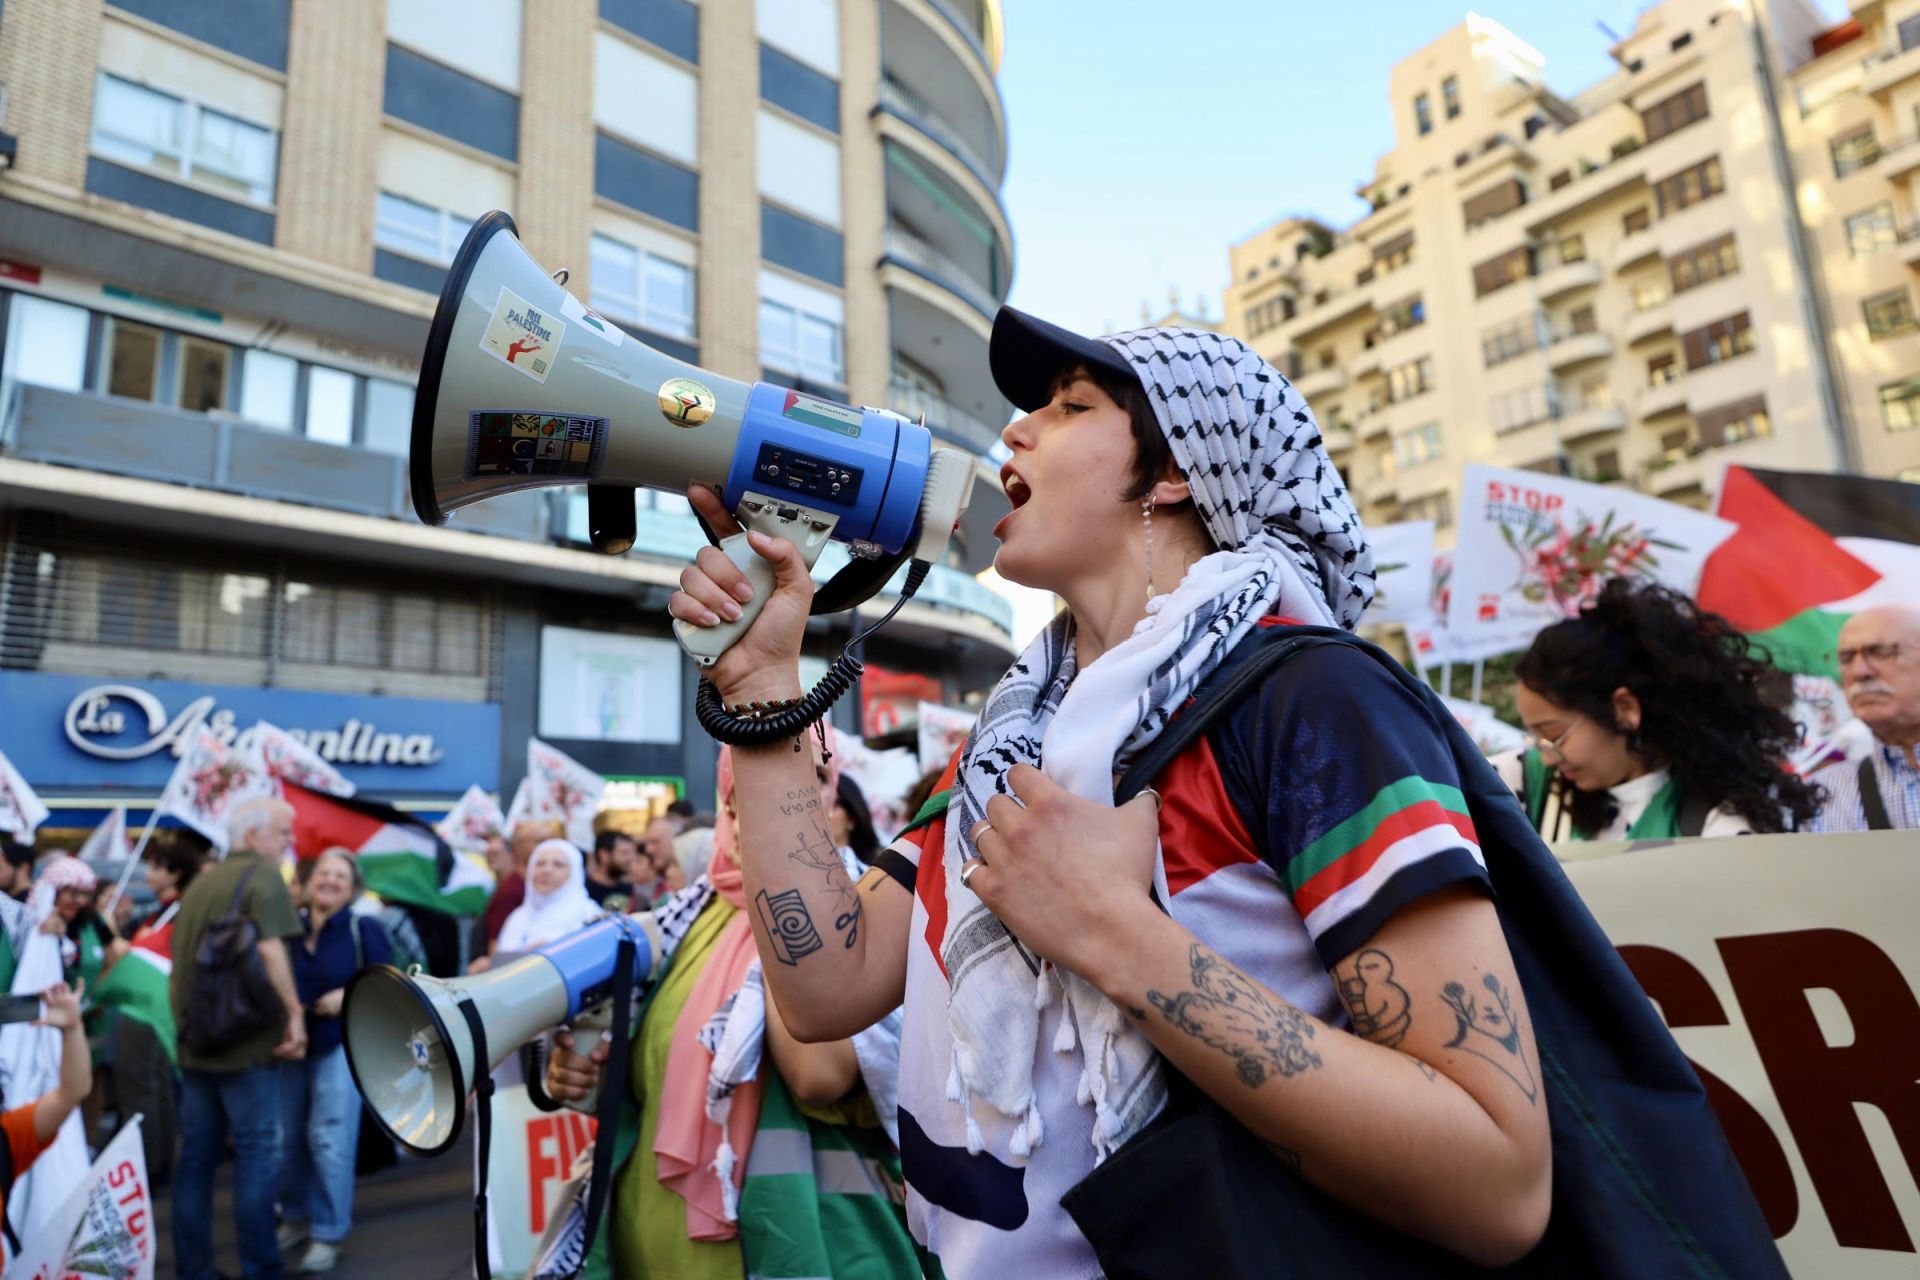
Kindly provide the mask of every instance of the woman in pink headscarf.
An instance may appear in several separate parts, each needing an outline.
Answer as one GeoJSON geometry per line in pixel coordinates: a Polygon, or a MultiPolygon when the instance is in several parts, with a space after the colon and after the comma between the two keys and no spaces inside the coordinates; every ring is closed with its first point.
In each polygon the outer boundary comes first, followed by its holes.
{"type": "MultiPolygon", "coordinates": [[[[737,856],[730,751],[720,756],[714,853],[708,872],[656,908],[655,919],[676,938],[669,968],[658,981],[632,1043],[622,1148],[631,1133],[633,1155],[618,1177],[608,1212],[611,1274],[618,1277],[669,1276],[691,1280],[742,1280],[747,1274],[825,1274],[765,1266],[763,1249],[803,1249],[823,1232],[815,1214],[795,1213],[792,1221],[764,1222],[748,1179],[766,1166],[753,1158],[763,1117],[779,1116],[783,1149],[810,1125],[832,1125],[892,1156],[851,1040],[805,1045],[793,1040],[765,996],[737,856]]],[[[590,1060],[558,1051],[548,1071],[547,1090],[556,1097],[580,1098],[597,1089],[604,1044],[590,1060]]],[[[902,1218],[899,1231],[859,1241],[876,1279],[917,1269],[902,1218]]],[[[853,881],[834,848],[801,846],[790,854],[845,884],[854,910],[853,881]]],[[[831,803],[839,772],[830,730],[823,741],[810,738],[823,803],[831,803]]],[[[790,941],[796,950],[824,944],[796,933],[790,941]]],[[[762,902],[754,907],[777,919],[779,904],[762,902]]],[[[844,1260],[840,1240],[818,1242],[844,1260]]]]}

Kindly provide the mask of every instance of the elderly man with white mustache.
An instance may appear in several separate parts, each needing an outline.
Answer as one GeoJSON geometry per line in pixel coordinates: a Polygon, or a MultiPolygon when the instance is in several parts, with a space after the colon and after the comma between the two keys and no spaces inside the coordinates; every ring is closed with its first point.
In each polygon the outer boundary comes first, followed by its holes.
{"type": "Polygon", "coordinates": [[[1822,776],[1829,797],[1812,825],[1815,831],[1834,832],[1888,829],[1920,829],[1920,606],[1882,606],[1857,612],[1841,629],[1836,655],[1851,711],[1875,734],[1873,751],[1857,763],[1837,766],[1822,776]]]}

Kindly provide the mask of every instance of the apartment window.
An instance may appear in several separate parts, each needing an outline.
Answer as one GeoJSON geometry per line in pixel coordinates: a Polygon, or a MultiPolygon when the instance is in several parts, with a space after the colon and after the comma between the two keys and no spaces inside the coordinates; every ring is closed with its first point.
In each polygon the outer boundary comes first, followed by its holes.
{"type": "Polygon", "coordinates": [[[1399,520],[1406,521],[1431,520],[1438,530],[1448,528],[1454,523],[1450,495],[1445,492],[1437,492],[1402,504],[1399,513],[1399,520]]]}
{"type": "Polygon", "coordinates": [[[1665,217],[1724,192],[1724,175],[1717,155],[1655,184],[1656,205],[1660,216],[1665,217]]]}
{"type": "Polygon", "coordinates": [[[1399,434],[1395,439],[1395,451],[1398,462],[1403,466],[1413,466],[1439,459],[1444,454],[1440,426],[1437,422],[1431,422],[1399,434]]]}
{"type": "Polygon", "coordinates": [[[1317,368],[1321,370],[1330,370],[1335,367],[1336,355],[1334,348],[1328,347],[1320,350],[1316,356],[1317,368]]]}
{"type": "Polygon", "coordinates": [[[1902,52],[1920,46],[1920,13],[1901,20],[1896,27],[1897,38],[1902,52]]]}
{"type": "Polygon", "coordinates": [[[1528,194],[1525,185],[1519,178],[1511,178],[1465,201],[1462,207],[1464,223],[1470,229],[1527,204],[1528,194]]]}
{"type": "Polygon", "coordinates": [[[1911,430],[1920,427],[1920,375],[1879,387],[1879,395],[1884,423],[1889,431],[1911,430]]]}
{"type": "Polygon", "coordinates": [[[1619,450],[1615,449],[1597,451],[1592,458],[1589,478],[1595,483],[1608,483],[1619,479],[1622,475],[1619,450]]]}
{"type": "Polygon", "coordinates": [[[1694,370],[1751,352],[1756,344],[1748,312],[1743,312],[1699,328],[1681,336],[1688,370],[1694,370]]]}
{"type": "Polygon", "coordinates": [[[352,444],[357,379],[352,374],[333,368],[314,367],[309,372],[304,433],[308,438],[328,444],[347,445],[352,444]]]}
{"type": "Polygon", "coordinates": [[[1661,306],[1668,302],[1670,297],[1667,280],[1656,276],[1635,282],[1631,290],[1633,310],[1637,313],[1643,313],[1661,306]]]}
{"type": "Polygon", "coordinates": [[[1396,271],[1410,264],[1413,258],[1414,234],[1410,231],[1399,234],[1373,248],[1374,267],[1382,272],[1396,271]]]}
{"type": "Polygon", "coordinates": [[[601,313],[672,337],[691,338],[695,331],[695,289],[693,268],[597,233],[591,238],[591,306],[601,313]]]}
{"type": "Polygon", "coordinates": [[[1538,319],[1532,315],[1489,330],[1483,336],[1483,354],[1486,366],[1490,368],[1535,349],[1540,345],[1538,319]]]}
{"type": "Polygon", "coordinates": [[[1661,457],[1670,462],[1680,461],[1694,453],[1691,430],[1685,427],[1662,434],[1661,439],[1661,457]]]}
{"type": "Polygon", "coordinates": [[[1910,292],[1905,286],[1864,299],[1862,303],[1870,338],[1875,341],[1910,333],[1916,330],[1916,317],[1910,292]]]}
{"type": "Polygon", "coordinates": [[[1379,336],[1386,337],[1417,327],[1424,323],[1424,303],[1422,299],[1415,297],[1390,306],[1383,314],[1378,331],[1379,336]]]}
{"type": "Polygon", "coordinates": [[[385,379],[371,377],[366,380],[363,443],[369,450],[404,457],[409,453],[414,397],[414,388],[406,384],[385,379]]]}
{"type": "Polygon", "coordinates": [[[1387,403],[1399,403],[1431,390],[1434,386],[1432,361],[1429,356],[1420,358],[1386,370],[1386,389],[1387,403]]]}
{"type": "Polygon", "coordinates": [[[1569,323],[1568,336],[1588,335],[1597,332],[1597,318],[1594,308],[1590,305],[1583,305],[1569,313],[1569,323]]]}
{"type": "Polygon", "coordinates": [[[382,190],[377,194],[374,239],[376,246],[431,263],[447,265],[471,228],[472,219],[382,190]]]}
{"type": "Polygon", "coordinates": [[[289,356],[250,348],[243,353],[242,395],[239,412],[250,423],[279,430],[290,430],[293,425],[300,364],[289,356]]]}
{"type": "Polygon", "coordinates": [[[1671,353],[1664,353],[1647,360],[1648,386],[1655,387],[1667,385],[1677,380],[1679,373],[1676,356],[1671,353]]]}
{"type": "Polygon", "coordinates": [[[103,158],[186,179],[259,204],[273,203],[277,139],[271,130],[104,73],[97,85],[91,151],[103,158]]]}
{"type": "Polygon", "coordinates": [[[1572,174],[1570,170],[1559,170],[1549,176],[1549,191],[1556,191],[1568,186],[1572,181],[1572,174]]]}
{"type": "Polygon", "coordinates": [[[1704,83],[1696,83],[1652,105],[1642,112],[1646,141],[1651,143],[1680,129],[1707,118],[1709,113],[1704,83]]]}
{"type": "Polygon", "coordinates": [[[1605,377],[1587,380],[1579,386],[1579,404],[1584,409],[1593,410],[1610,409],[1613,404],[1611,386],[1605,377]]]}
{"type": "Polygon", "coordinates": [[[1490,419],[1497,433],[1505,433],[1559,416],[1559,406],[1552,388],[1546,385],[1535,385],[1494,397],[1490,404],[1490,419]]]}
{"type": "Polygon", "coordinates": [[[1871,125],[1861,127],[1831,140],[1829,146],[1836,179],[1878,162],[1880,151],[1871,125]]]}
{"type": "Polygon", "coordinates": [[[1670,40],[1670,52],[1678,52],[1692,43],[1694,35],[1690,32],[1684,32],[1670,40]]]}
{"type": "Polygon", "coordinates": [[[824,384],[843,385],[845,381],[841,326],[838,322],[764,299],[760,303],[761,361],[770,369],[824,384]]]}
{"type": "Polygon", "coordinates": [[[1418,133],[1424,137],[1432,131],[1433,125],[1430,97],[1424,93],[1416,96],[1414,103],[1415,116],[1418,133]]]}
{"type": "Polygon", "coordinates": [[[1771,424],[1764,396],[1756,395],[1726,406],[1701,412],[1695,421],[1699,448],[1708,449],[1772,436],[1771,424]]]}
{"type": "Polygon", "coordinates": [[[1459,81],[1457,77],[1449,75],[1442,81],[1442,94],[1446,119],[1456,119],[1461,113],[1462,108],[1459,81]]]}
{"type": "Polygon", "coordinates": [[[193,337],[184,337],[180,340],[178,397],[177,402],[182,409],[201,413],[225,408],[226,404],[231,349],[226,344],[193,337]]]}
{"type": "Polygon", "coordinates": [[[1375,277],[1375,269],[1370,266],[1360,269],[1356,274],[1356,287],[1363,286],[1372,282],[1375,277]]]}
{"type": "Polygon", "coordinates": [[[1622,217],[1623,234],[1629,235],[1649,229],[1651,224],[1651,215],[1648,207],[1642,206],[1629,211],[1622,217]]]}
{"type": "Polygon", "coordinates": [[[158,395],[163,337],[159,330],[115,319],[110,325],[106,386],[108,394],[146,401],[153,401],[158,395]]]}
{"type": "Polygon", "coordinates": [[[1522,246],[1475,266],[1472,273],[1477,296],[1484,296],[1536,273],[1535,252],[1531,247],[1522,246]]]}
{"type": "Polygon", "coordinates": [[[1897,240],[1893,211],[1890,202],[1883,202],[1846,219],[1846,230],[1850,253],[1857,257],[1875,254],[1894,245],[1897,240]]]}
{"type": "Polygon", "coordinates": [[[1717,279],[1736,273],[1740,267],[1734,236],[1730,233],[1683,251],[1668,262],[1673,292],[1677,294],[1717,279]]]}
{"type": "Polygon", "coordinates": [[[1585,261],[1587,256],[1582,235],[1574,234],[1563,237],[1559,242],[1558,253],[1561,263],[1565,264],[1585,261]]]}

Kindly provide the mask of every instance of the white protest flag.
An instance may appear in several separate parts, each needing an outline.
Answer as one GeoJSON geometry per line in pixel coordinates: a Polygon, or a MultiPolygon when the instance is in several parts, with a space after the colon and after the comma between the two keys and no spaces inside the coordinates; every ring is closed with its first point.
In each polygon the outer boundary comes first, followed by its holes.
{"type": "Polygon", "coordinates": [[[505,815],[505,829],[509,834],[521,822],[533,820],[539,817],[537,797],[538,787],[530,774],[519,783],[505,815]]]}
{"type": "Polygon", "coordinates": [[[0,832],[7,833],[22,841],[31,841],[32,832],[48,818],[49,811],[4,754],[0,752],[0,832]]]}
{"type": "Polygon", "coordinates": [[[1446,623],[1450,601],[1454,552],[1442,551],[1434,554],[1428,612],[1423,617],[1407,621],[1405,625],[1408,647],[1417,665],[1424,670],[1449,663],[1469,664],[1526,648],[1536,630],[1531,624],[1523,623],[1487,629],[1478,634],[1463,637],[1450,631],[1446,623]]]}
{"type": "Polygon", "coordinates": [[[126,808],[117,805],[108,816],[90,835],[78,854],[83,861],[105,863],[117,862],[130,857],[132,850],[127,834],[126,808]]]}
{"type": "Polygon", "coordinates": [[[196,728],[157,805],[157,812],[175,817],[207,837],[224,857],[227,843],[227,821],[232,810],[240,801],[256,796],[278,794],[278,785],[271,779],[250,769],[212,732],[203,725],[196,728]]]}
{"type": "MultiPolygon", "coordinates": [[[[531,786],[531,818],[559,820],[568,839],[582,849],[591,847],[594,838],[593,823],[605,785],[603,778],[537,738],[528,739],[528,773],[522,788],[531,786]]],[[[520,805],[520,797],[516,794],[515,805],[520,805]]]]}
{"type": "Polygon", "coordinates": [[[1375,596],[1364,617],[1367,623],[1416,623],[1428,618],[1433,583],[1435,522],[1431,521],[1410,521],[1368,528],[1368,537],[1373,549],[1377,576],[1375,596]]]}
{"type": "Polygon", "coordinates": [[[488,838],[497,835],[504,836],[508,828],[506,819],[491,795],[476,785],[471,785],[434,830],[457,852],[464,854],[479,854],[484,852],[488,838]]]}
{"type": "Polygon", "coordinates": [[[256,774],[277,780],[289,781],[312,790],[343,797],[355,795],[356,786],[310,747],[276,726],[261,720],[234,742],[234,751],[242,763],[256,774]]]}
{"type": "Polygon", "coordinates": [[[136,1115],[112,1140],[43,1228],[23,1237],[21,1254],[8,1267],[5,1280],[66,1280],[70,1277],[98,1277],[104,1280],[153,1280],[157,1245],[154,1211],[141,1138],[141,1118],[136,1115]]]}
{"type": "Polygon", "coordinates": [[[1649,579],[1690,594],[1696,587],[1704,560],[1736,527],[1730,522],[1636,492],[1527,471],[1470,465],[1465,468],[1458,544],[1446,623],[1454,638],[1468,642],[1502,632],[1531,634],[1552,623],[1575,615],[1613,576],[1649,579]]]}

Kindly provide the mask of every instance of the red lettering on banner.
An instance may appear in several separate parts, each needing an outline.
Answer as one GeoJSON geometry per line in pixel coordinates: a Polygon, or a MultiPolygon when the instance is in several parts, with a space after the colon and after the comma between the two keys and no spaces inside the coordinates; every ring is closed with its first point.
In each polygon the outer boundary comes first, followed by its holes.
{"type": "Polygon", "coordinates": [[[531,1231],[537,1237],[544,1233],[546,1225],[546,1182],[564,1175],[565,1166],[554,1151],[559,1141],[556,1132],[559,1116],[549,1115],[530,1120],[526,1128],[527,1143],[528,1199],[531,1231]]]}
{"type": "Polygon", "coordinates": [[[1719,939],[1718,945],[1762,1063],[1840,1245],[1907,1253],[1916,1251],[1856,1112],[1856,1103],[1876,1107],[1885,1118],[1911,1170],[1920,1175],[1920,1004],[1895,962],[1864,936],[1836,928],[1719,939]],[[1845,1007],[1854,1033],[1850,1044],[1831,1045],[1822,1032],[1805,992],[1819,987],[1832,991],[1845,1007]]]}
{"type": "MultiPolygon", "coordinates": [[[[1792,1170],[1782,1146],[1764,1116],[1729,1085],[1689,1059],[1776,1240],[1784,1237],[1797,1222],[1799,1206],[1792,1170]]],[[[1730,1021],[1707,979],[1685,957],[1652,945],[1627,945],[1617,949],[1646,994],[1657,1004],[1668,1027],[1726,1026],[1730,1021]]]]}

